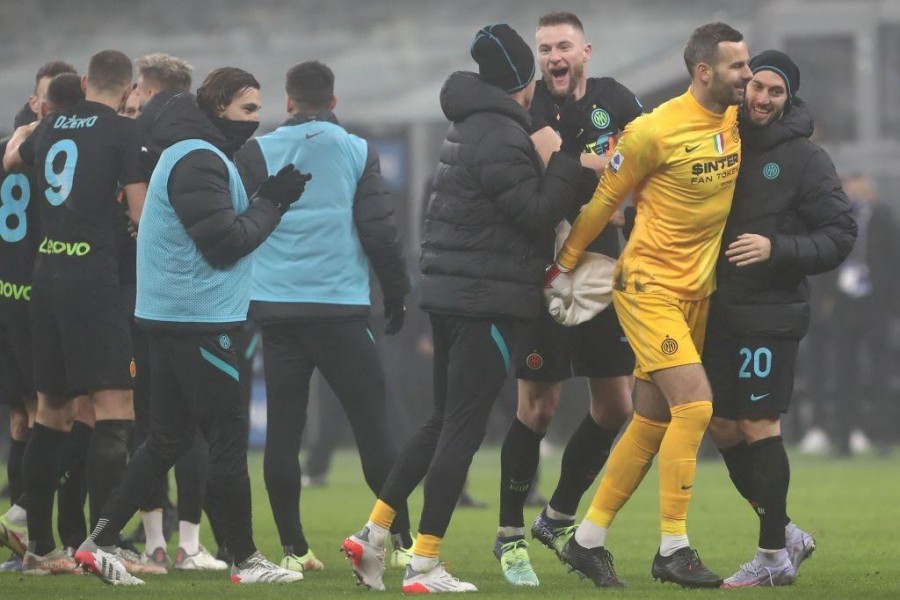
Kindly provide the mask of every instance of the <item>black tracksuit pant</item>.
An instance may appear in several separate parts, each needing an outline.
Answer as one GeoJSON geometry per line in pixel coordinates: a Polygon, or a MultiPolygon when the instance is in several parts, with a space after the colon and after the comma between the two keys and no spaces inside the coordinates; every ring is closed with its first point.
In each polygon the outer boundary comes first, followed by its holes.
{"type": "MultiPolygon", "coordinates": [[[[282,545],[302,555],[308,547],[301,526],[299,509],[301,472],[298,456],[307,416],[310,380],[314,369],[318,369],[341,403],[353,430],[366,482],[376,495],[384,483],[396,456],[396,451],[387,426],[385,379],[372,334],[364,318],[269,323],[262,325],[264,361],[267,397],[267,432],[264,465],[265,482],[282,545]]],[[[409,519],[405,499],[398,507],[398,517],[392,530],[396,533],[409,530],[409,519]]]]}
{"type": "Polygon", "coordinates": [[[433,334],[434,356],[434,407],[432,415],[403,448],[379,497],[393,509],[402,504],[424,478],[424,504],[418,532],[443,538],[464,485],[471,462],[483,439],[490,411],[508,375],[510,360],[509,348],[514,346],[512,320],[481,319],[431,313],[430,317],[433,334]]]}
{"type": "Polygon", "coordinates": [[[209,466],[206,507],[212,521],[221,525],[221,533],[236,562],[240,563],[256,551],[252,537],[250,484],[247,463],[248,431],[248,412],[239,381],[237,350],[233,330],[202,334],[176,334],[158,331],[149,331],[152,397],[150,432],[146,442],[137,449],[119,486],[105,506],[97,529],[93,536],[99,546],[113,545],[119,531],[141,505],[153,488],[179,458],[191,449],[198,430],[209,444],[209,466]]]}

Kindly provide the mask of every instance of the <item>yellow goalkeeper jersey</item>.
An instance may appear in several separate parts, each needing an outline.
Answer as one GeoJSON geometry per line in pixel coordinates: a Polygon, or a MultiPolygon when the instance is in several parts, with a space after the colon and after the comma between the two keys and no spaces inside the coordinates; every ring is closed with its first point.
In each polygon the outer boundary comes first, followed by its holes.
{"type": "Polygon", "coordinates": [[[632,293],[661,293],[685,300],[699,300],[710,296],[715,288],[715,266],[721,242],[721,235],[730,209],[741,156],[741,146],[737,123],[737,106],[730,106],[724,114],[715,114],[702,107],[689,91],[661,105],[651,113],[638,117],[626,127],[592,198],[578,217],[557,259],[564,268],[574,268],[585,249],[604,227],[618,206],[632,193],[637,212],[634,228],[625,249],[619,258],[614,278],[616,289],[632,293]]]}

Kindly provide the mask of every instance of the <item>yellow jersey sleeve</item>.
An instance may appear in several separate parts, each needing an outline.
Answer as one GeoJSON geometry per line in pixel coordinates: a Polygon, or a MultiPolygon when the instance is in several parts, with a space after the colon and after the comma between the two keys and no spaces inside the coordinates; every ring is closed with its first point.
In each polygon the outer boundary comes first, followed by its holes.
{"type": "Polygon", "coordinates": [[[557,258],[557,262],[566,270],[574,268],[585,249],[599,234],[606,225],[617,208],[646,176],[654,171],[661,163],[660,150],[653,133],[653,121],[641,116],[630,123],[623,132],[616,146],[612,156],[591,199],[578,216],[566,241],[557,258]]]}

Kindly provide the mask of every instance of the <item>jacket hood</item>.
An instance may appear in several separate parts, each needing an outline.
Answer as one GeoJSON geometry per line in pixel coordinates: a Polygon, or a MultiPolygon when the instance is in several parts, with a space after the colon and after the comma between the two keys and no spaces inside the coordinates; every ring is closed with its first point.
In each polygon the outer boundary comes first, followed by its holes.
{"type": "Polygon", "coordinates": [[[148,152],[158,157],[162,151],[178,142],[189,139],[201,139],[210,143],[222,150],[226,142],[224,135],[212,123],[197,105],[194,94],[170,90],[158,93],[145,105],[137,123],[148,152]]]}
{"type": "Polygon", "coordinates": [[[741,117],[740,128],[742,143],[751,148],[762,150],[766,150],[781,144],[794,138],[808,138],[812,135],[814,128],[814,123],[807,104],[801,99],[795,96],[792,101],[792,106],[779,120],[765,127],[760,128],[748,123],[741,110],[741,117]]]}
{"type": "Polygon", "coordinates": [[[504,115],[514,119],[520,123],[526,130],[530,129],[531,120],[527,111],[511,98],[509,94],[497,87],[483,82],[475,73],[459,71],[451,74],[441,89],[440,96],[441,107],[447,119],[453,122],[458,122],[477,112],[492,112],[504,115]]]}

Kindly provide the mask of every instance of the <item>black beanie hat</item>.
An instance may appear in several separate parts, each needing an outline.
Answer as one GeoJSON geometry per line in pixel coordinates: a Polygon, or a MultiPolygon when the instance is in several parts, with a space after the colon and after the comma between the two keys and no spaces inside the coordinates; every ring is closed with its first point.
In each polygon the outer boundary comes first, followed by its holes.
{"type": "Polygon", "coordinates": [[[534,77],[535,69],[535,60],[531,49],[515,30],[505,24],[497,24],[484,27],[476,35],[471,48],[471,55],[479,66],[479,75],[480,79],[509,93],[518,91],[526,87],[534,77]]]}
{"type": "Polygon", "coordinates": [[[776,50],[766,50],[751,59],[749,63],[750,69],[754,74],[762,70],[768,70],[776,73],[784,79],[787,90],[788,100],[792,100],[799,88],[800,84],[800,72],[798,67],[786,53],[776,50]]]}

